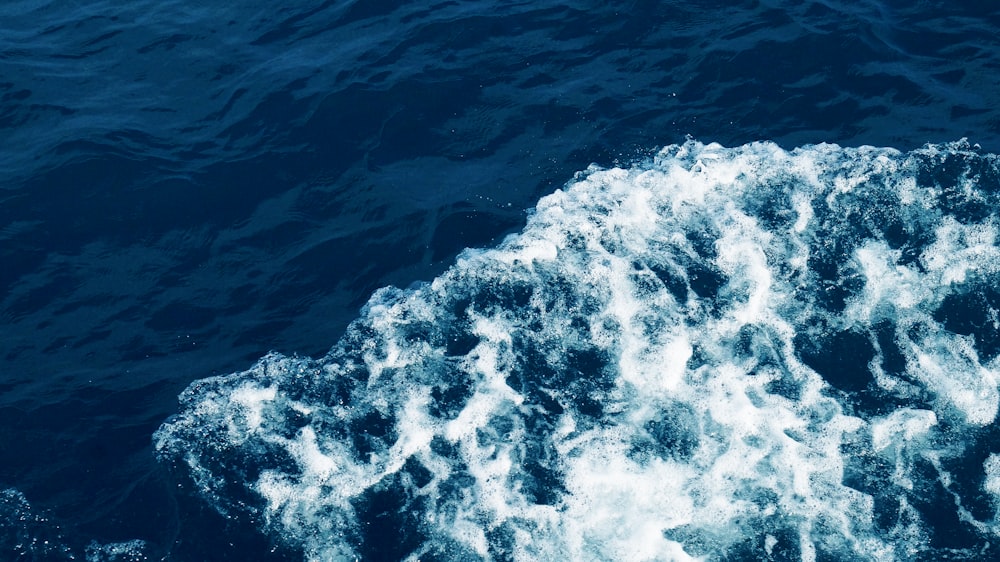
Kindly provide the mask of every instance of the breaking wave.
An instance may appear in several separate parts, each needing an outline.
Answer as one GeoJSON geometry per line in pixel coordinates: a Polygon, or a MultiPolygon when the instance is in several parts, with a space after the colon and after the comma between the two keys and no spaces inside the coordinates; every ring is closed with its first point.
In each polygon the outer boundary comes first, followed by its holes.
{"type": "Polygon", "coordinates": [[[154,435],[158,454],[192,479],[199,493],[222,513],[251,518],[264,531],[313,560],[369,558],[422,560],[907,559],[982,556],[1000,530],[1000,441],[995,439],[1000,361],[1000,250],[997,245],[1000,177],[997,158],[959,141],[904,153],[893,149],[820,145],[786,151],[768,142],[729,148],[689,140],[629,169],[589,169],[538,204],[523,231],[490,250],[466,250],[449,270],[428,285],[377,291],[338,344],[320,360],[269,354],[246,372],[196,381],[180,396],[182,410],[154,435]]]}

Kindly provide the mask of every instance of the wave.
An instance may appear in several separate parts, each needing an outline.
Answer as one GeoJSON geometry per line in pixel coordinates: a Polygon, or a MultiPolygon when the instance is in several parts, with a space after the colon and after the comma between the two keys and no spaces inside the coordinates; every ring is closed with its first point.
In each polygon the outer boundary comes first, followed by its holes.
{"type": "MultiPolygon", "coordinates": [[[[4,552],[18,560],[35,560],[57,562],[67,562],[81,559],[70,545],[59,524],[53,522],[47,514],[34,508],[20,491],[8,488],[0,491],[0,551],[4,552]]],[[[141,562],[149,559],[146,553],[146,543],[141,540],[131,540],[102,544],[92,541],[84,549],[84,559],[88,562],[141,562]]]]}
{"type": "Polygon", "coordinates": [[[223,514],[248,518],[311,561],[363,558],[425,560],[902,559],[981,555],[999,530],[1000,456],[995,440],[1000,360],[997,222],[1000,176],[997,158],[963,141],[903,152],[888,148],[815,145],[787,151],[767,141],[731,148],[691,140],[630,168],[591,168],[539,202],[523,231],[489,250],[465,250],[450,269],[427,285],[377,291],[337,345],[320,360],[270,353],[245,372],[196,381],[180,395],[181,411],[154,434],[157,454],[192,480],[201,495],[223,514]]]}

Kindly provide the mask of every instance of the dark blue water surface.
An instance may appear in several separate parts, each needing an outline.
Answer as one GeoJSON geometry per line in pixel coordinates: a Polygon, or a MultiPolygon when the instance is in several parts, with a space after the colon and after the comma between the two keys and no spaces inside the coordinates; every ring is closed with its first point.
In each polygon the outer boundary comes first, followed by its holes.
{"type": "MultiPolygon", "coordinates": [[[[177,396],[195,380],[244,370],[270,351],[318,358],[328,352],[376,289],[431,280],[445,272],[464,248],[496,246],[504,235],[521,231],[536,203],[592,164],[628,167],[685,138],[732,147],[764,139],[786,149],[812,144],[894,147],[902,151],[967,138],[973,153],[1000,153],[1000,9],[990,2],[505,2],[287,1],[269,5],[241,0],[226,3],[6,0],[0,8],[0,503],[0,560],[320,560],[334,552],[283,536],[258,508],[222,510],[218,505],[255,504],[253,493],[210,502],[181,460],[155,455],[151,436],[179,409],[177,396]]],[[[933,482],[944,469],[959,482],[909,501],[921,515],[925,550],[869,554],[875,559],[996,557],[996,508],[986,497],[983,462],[997,451],[990,423],[981,423],[961,454],[906,466],[933,482]],[[976,521],[927,515],[965,491],[981,500],[963,508],[976,521]]],[[[885,373],[905,372],[906,351],[892,352],[895,329],[873,317],[870,331],[839,325],[826,340],[803,331],[794,338],[802,364],[822,375],[847,411],[862,418],[885,415],[903,399],[879,410],[868,360],[879,352],[885,373]],[[861,374],[829,368],[847,361],[861,374]]],[[[426,559],[526,559],[512,535],[488,535],[489,552],[424,546],[434,533],[414,531],[418,510],[387,486],[353,504],[367,530],[345,532],[354,557],[392,561],[420,551],[426,559]]],[[[992,271],[982,270],[975,290],[935,300],[937,323],[973,342],[986,370],[996,368],[996,318],[982,312],[1000,305],[992,271]]],[[[817,306],[838,313],[851,307],[851,277],[833,256],[854,252],[860,243],[813,253],[807,266],[840,288],[817,306]]],[[[956,177],[990,177],[996,161],[929,157],[921,180],[947,190],[956,177]]],[[[904,220],[881,235],[905,264],[933,241],[937,222],[918,228],[904,220]]],[[[688,531],[663,532],[691,555],[712,559],[764,557],[751,541],[713,549],[688,531]]],[[[722,299],[723,275],[691,262],[675,298],[722,299]]],[[[535,504],[557,505],[572,493],[556,468],[535,467],[535,504]]],[[[988,197],[980,207],[955,204],[942,211],[961,223],[996,215],[988,197]]],[[[911,400],[929,404],[949,391],[902,375],[911,400]]],[[[808,559],[808,548],[781,549],[786,531],[771,531],[767,558],[808,559]]],[[[603,352],[581,352],[574,373],[606,368],[603,352]]],[[[845,483],[876,498],[874,479],[846,469],[845,483]]],[[[516,311],[529,301],[513,294],[494,305],[516,311]]],[[[903,529],[876,507],[876,529],[903,529]]],[[[663,437],[670,446],[697,447],[685,437],[663,437]]],[[[408,478],[434,480],[425,468],[410,470],[408,478]]],[[[605,415],[600,399],[579,411],[605,415]]],[[[670,432],[667,422],[649,422],[648,431],[670,432]]],[[[252,480],[261,469],[248,464],[239,473],[252,480]]],[[[217,474],[236,480],[229,466],[217,474]]],[[[463,355],[475,344],[457,342],[463,355]]]]}

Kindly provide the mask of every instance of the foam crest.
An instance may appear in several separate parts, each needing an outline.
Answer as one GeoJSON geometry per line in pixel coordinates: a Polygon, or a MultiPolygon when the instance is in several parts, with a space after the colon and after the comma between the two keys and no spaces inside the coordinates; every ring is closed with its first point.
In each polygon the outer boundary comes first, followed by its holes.
{"type": "Polygon", "coordinates": [[[996,345],[983,330],[997,323],[990,288],[996,280],[997,160],[958,143],[914,151],[822,145],[787,151],[767,142],[732,148],[689,141],[629,169],[590,169],[539,203],[523,231],[490,250],[466,250],[451,269],[432,282],[406,291],[386,288],[376,293],[339,343],[320,361],[270,353],[248,371],[196,382],[181,395],[182,411],[155,434],[158,453],[191,477],[209,501],[225,512],[248,512],[264,529],[313,560],[372,558],[475,560],[907,559],[936,553],[936,516],[922,494],[947,493],[979,549],[996,534],[996,513],[965,507],[985,492],[997,504],[1000,462],[990,455],[978,476],[948,470],[973,450],[955,444],[994,422],[998,406],[996,345]]]}

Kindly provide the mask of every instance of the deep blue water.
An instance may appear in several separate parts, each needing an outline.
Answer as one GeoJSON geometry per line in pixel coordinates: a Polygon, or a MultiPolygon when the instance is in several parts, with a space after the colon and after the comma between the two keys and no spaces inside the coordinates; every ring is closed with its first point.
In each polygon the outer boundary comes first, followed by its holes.
{"type": "Polygon", "coordinates": [[[189,2],[47,2],[9,0],[0,14],[0,560],[166,560],[437,559],[542,559],[560,552],[605,559],[661,559],[686,555],[723,559],[997,559],[1000,460],[994,425],[998,356],[997,161],[1000,139],[1000,9],[987,2],[489,3],[285,2],[279,7],[239,1],[212,8],[189,2]],[[771,419],[813,420],[799,428],[747,430],[696,399],[734,369],[767,382],[738,392],[771,419]],[[773,473],[737,477],[717,467],[740,443],[768,451],[773,473]],[[649,488],[617,489],[608,482],[660,480],[674,473],[681,488],[663,487],[652,507],[626,499],[649,488]],[[824,487],[814,497],[794,486],[785,499],[780,477],[793,461],[824,487]],[[758,250],[772,279],[766,304],[744,311],[764,275],[751,267],[758,250]],[[650,536],[602,534],[600,528],[636,529],[629,512],[660,524],[650,536]],[[707,516],[706,489],[717,489],[736,512],[707,516]],[[646,365],[658,365],[681,381],[652,389],[646,365]],[[656,509],[693,496],[690,517],[656,509]],[[477,446],[516,466],[495,473],[477,446]],[[832,514],[866,511],[869,519],[839,526],[832,514]],[[761,445],[776,435],[793,435],[795,450],[761,445]],[[494,507],[486,482],[494,481],[509,512],[494,507]],[[662,315],[641,319],[623,294],[662,315]],[[310,431],[321,444],[319,461],[304,448],[310,431]],[[608,444],[612,432],[630,443],[625,452],[608,444]],[[593,467],[623,468],[603,481],[593,467]],[[494,368],[513,394],[496,391],[494,368]],[[903,152],[851,151],[864,144],[903,152]],[[843,146],[785,152],[822,142],[843,146]],[[608,178],[590,164],[624,171],[608,178]],[[727,247],[751,261],[735,266],[727,247]],[[579,514],[609,513],[599,522],[579,514]]]}

